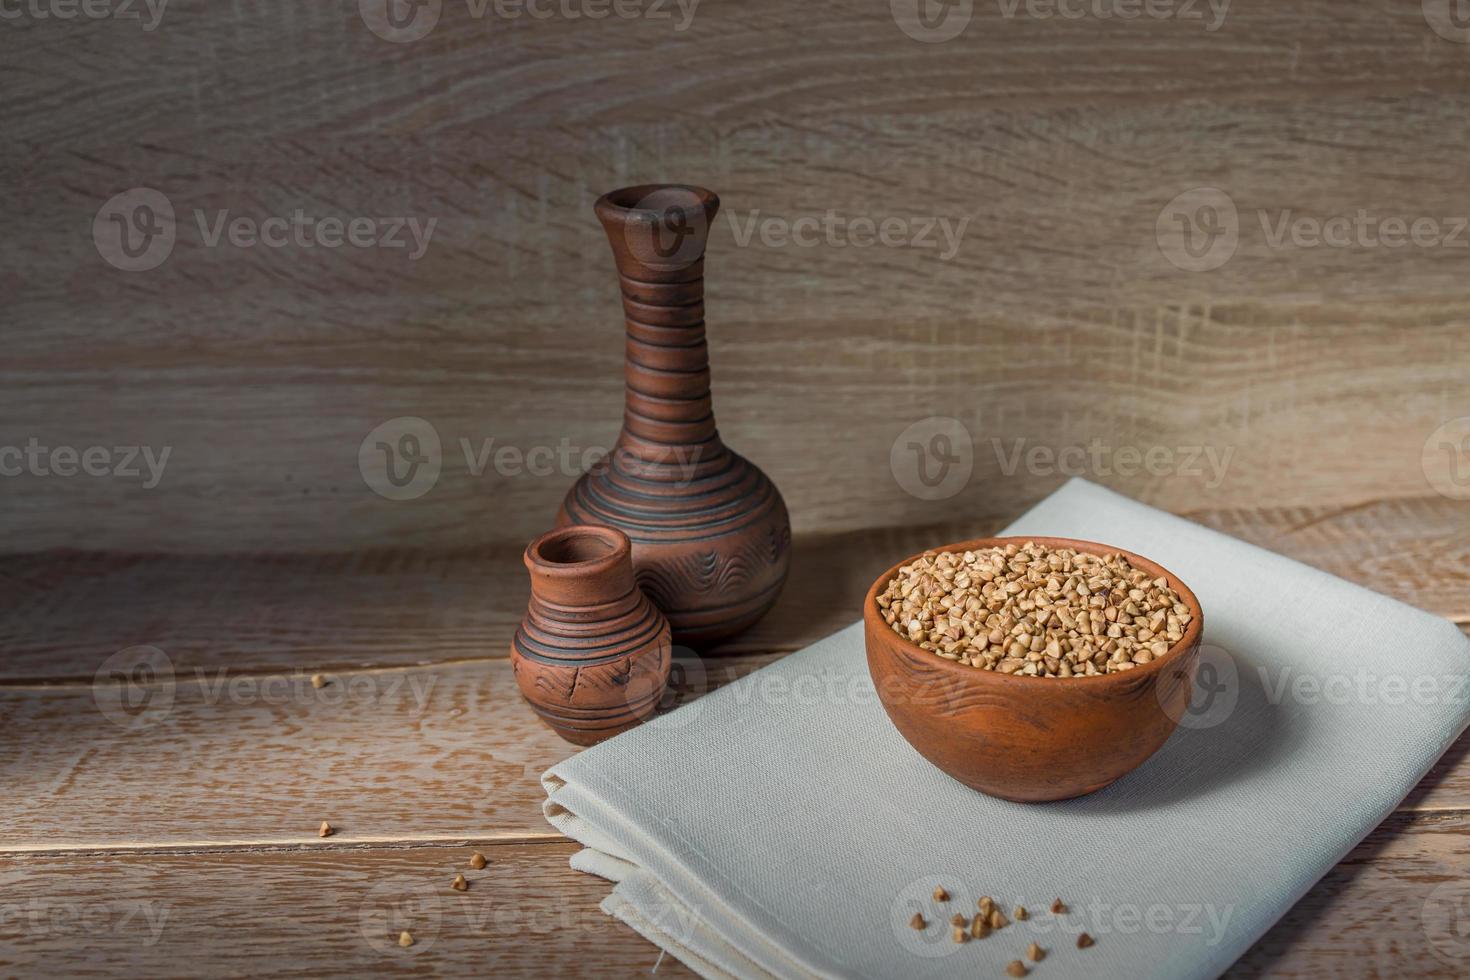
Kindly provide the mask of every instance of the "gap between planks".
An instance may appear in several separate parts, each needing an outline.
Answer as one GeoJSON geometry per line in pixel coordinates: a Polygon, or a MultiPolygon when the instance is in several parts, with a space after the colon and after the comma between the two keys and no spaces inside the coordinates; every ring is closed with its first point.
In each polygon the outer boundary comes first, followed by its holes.
{"type": "MultiPolygon", "coordinates": [[[[38,856],[181,855],[210,855],[234,853],[285,853],[315,851],[346,853],[358,850],[393,850],[534,845],[578,844],[575,840],[553,831],[542,833],[489,834],[482,836],[424,836],[364,837],[343,841],[304,841],[293,839],[155,844],[145,842],[99,846],[94,844],[12,847],[0,849],[0,858],[38,856]]],[[[1393,811],[1378,827],[1398,818],[1413,823],[1432,824],[1470,818],[1470,807],[1431,807],[1422,809],[1393,811]]]]}
{"type": "MultiPolygon", "coordinates": [[[[348,668],[301,665],[285,671],[278,665],[239,668],[229,667],[211,668],[208,672],[215,679],[226,674],[230,677],[265,677],[321,674],[325,677],[398,674],[488,663],[501,663],[509,660],[508,654],[443,659],[410,664],[399,664],[348,668]]],[[[0,679],[0,688],[7,691],[89,689],[100,683],[95,677],[69,676],[0,679]]],[[[717,662],[791,654],[819,640],[812,640],[801,644],[781,645],[769,644],[750,649],[736,647],[724,648],[704,659],[717,662]]],[[[182,684],[206,685],[209,680],[197,674],[193,678],[180,674],[171,683],[176,687],[182,684]]],[[[147,688],[161,682],[146,682],[130,681],[133,686],[147,688]]]]}
{"type": "Polygon", "coordinates": [[[564,835],[549,830],[543,833],[516,833],[469,836],[397,835],[390,837],[353,837],[347,840],[321,840],[303,841],[297,838],[264,839],[248,841],[186,841],[164,844],[143,842],[104,845],[88,844],[38,845],[0,848],[0,859],[9,856],[46,855],[102,856],[119,854],[148,855],[243,853],[280,853],[314,851],[350,852],[354,850],[484,847],[577,843],[564,835]]]}

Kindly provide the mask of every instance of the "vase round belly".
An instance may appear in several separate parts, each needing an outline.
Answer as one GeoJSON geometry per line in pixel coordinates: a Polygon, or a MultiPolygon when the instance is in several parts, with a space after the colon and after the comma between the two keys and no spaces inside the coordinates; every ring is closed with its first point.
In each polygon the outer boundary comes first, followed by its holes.
{"type": "Polygon", "coordinates": [[[713,414],[704,315],[704,252],[719,202],[713,191],[684,185],[643,185],[612,191],[596,201],[595,212],[608,236],[619,278],[626,333],[624,420],[616,445],[604,464],[583,475],[566,495],[557,519],[559,524],[600,524],[615,527],[629,535],[638,582],[669,620],[675,642],[701,648],[746,630],[772,607],[784,584],[789,566],[790,526],[786,506],[777,488],[761,470],[722,443],[713,414]]]}
{"type": "Polygon", "coordinates": [[[529,544],[523,558],[531,579],[531,596],[525,617],[513,637],[511,652],[513,670],[520,692],[543,721],[566,740],[587,746],[635,726],[656,712],[668,682],[672,660],[672,644],[667,621],[635,584],[628,538],[615,528],[571,525],[548,532],[529,544]]]}

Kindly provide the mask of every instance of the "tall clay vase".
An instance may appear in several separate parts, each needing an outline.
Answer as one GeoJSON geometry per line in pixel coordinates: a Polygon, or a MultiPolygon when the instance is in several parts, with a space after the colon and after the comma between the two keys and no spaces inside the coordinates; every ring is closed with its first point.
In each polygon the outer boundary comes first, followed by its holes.
{"type": "Polygon", "coordinates": [[[565,497],[557,522],[616,526],[630,537],[638,582],[668,618],[676,642],[700,648],[743,631],[770,609],[784,584],[789,566],[790,526],[786,506],[776,487],[759,469],[723,445],[713,416],[704,316],[704,251],[719,201],[711,190],[681,185],[643,185],[609,192],[595,203],[595,212],[607,234],[619,276],[626,329],[624,425],[606,465],[581,477],[565,497]]]}
{"type": "Polygon", "coordinates": [[[667,621],[635,584],[629,541],[622,532],[606,527],[571,526],[551,531],[529,544],[523,557],[531,578],[531,597],[527,611],[511,645],[512,666],[520,691],[542,720],[566,740],[588,746],[639,724],[655,711],[667,685],[671,664],[672,643],[667,621]]]}

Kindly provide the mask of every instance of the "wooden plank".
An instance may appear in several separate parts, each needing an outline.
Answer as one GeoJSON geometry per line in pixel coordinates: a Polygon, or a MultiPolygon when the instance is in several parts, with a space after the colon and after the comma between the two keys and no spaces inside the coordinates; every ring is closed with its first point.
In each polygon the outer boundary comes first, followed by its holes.
{"type": "MultiPolygon", "coordinates": [[[[0,845],[21,848],[300,842],[324,818],[342,825],[344,842],[399,840],[410,821],[430,839],[492,828],[508,836],[545,835],[536,775],[573,750],[539,725],[519,697],[503,654],[520,602],[504,596],[521,587],[518,563],[508,551],[447,555],[382,553],[352,558],[129,558],[121,556],[51,555],[5,559],[0,568],[15,613],[3,618],[6,682],[0,685],[0,727],[15,743],[3,768],[24,791],[0,845]],[[160,649],[162,675],[120,686],[108,657],[140,643],[160,649]],[[457,798],[452,787],[461,772],[474,772],[488,792],[457,798]],[[169,798],[198,800],[205,813],[157,806],[169,798]],[[316,670],[335,675],[332,685],[317,691],[309,682],[316,670]],[[249,756],[249,768],[225,762],[249,756]],[[415,735],[384,740],[384,731],[415,735]]],[[[1196,514],[1231,533],[1279,544],[1289,553],[1415,602],[1432,595],[1457,600],[1464,550],[1458,504],[1426,501],[1382,504],[1338,513],[1324,508],[1196,514]],[[1435,563],[1415,563],[1414,554],[1439,556],[1435,563]]],[[[705,659],[696,692],[711,688],[848,623],[847,604],[893,556],[986,530],[950,525],[799,540],[791,587],[772,617],[733,648],[750,656],[705,659]]],[[[1470,808],[1470,743],[1461,741],[1405,803],[1410,810],[1470,808]]]]}
{"type": "Polygon", "coordinates": [[[426,36],[410,43],[389,43],[368,30],[355,5],[315,5],[287,11],[172,0],[156,30],[141,29],[150,19],[97,24],[83,18],[11,19],[11,29],[26,41],[14,47],[11,75],[19,96],[0,117],[17,142],[85,147],[129,142],[146,132],[165,143],[233,144],[348,135],[489,131],[688,119],[707,125],[793,116],[803,122],[838,116],[903,117],[954,105],[987,108],[1083,107],[1093,114],[1123,105],[1209,105],[1428,92],[1444,97],[1461,94],[1467,69],[1456,45],[1433,35],[1418,2],[1345,10],[1327,0],[1307,0],[1287,8],[1261,0],[1236,0],[1225,17],[1068,17],[1043,4],[1041,17],[978,3],[959,36],[944,43],[921,43],[904,35],[886,5],[833,0],[818,19],[799,18],[776,0],[752,0],[738,7],[717,4],[639,5],[649,16],[592,18],[474,15],[475,5],[446,3],[426,36]],[[168,70],[149,71],[150,55],[168,70]]]}
{"type": "Polygon", "coordinates": [[[132,556],[69,552],[0,558],[0,578],[7,614],[0,618],[0,678],[89,678],[108,657],[129,646],[146,643],[164,649],[178,671],[225,668],[231,671],[361,668],[504,657],[529,595],[519,546],[451,553],[387,552],[332,556],[132,556]]]}
{"type": "Polygon", "coordinates": [[[772,472],[803,532],[1011,514],[1057,484],[1047,473],[1004,471],[994,446],[1128,448],[1232,452],[1223,474],[1091,474],[1166,508],[1341,505],[1427,492],[1416,454],[1441,421],[1470,413],[1470,315],[1459,248],[1274,248],[1265,229],[1283,216],[1453,217],[1461,208],[1466,65],[1461,46],[1437,38],[1414,3],[1346,15],[1335,5],[1234,4],[1227,26],[1212,34],[1180,22],[1002,18],[991,6],[952,44],[918,44],[901,35],[882,4],[845,0],[797,32],[775,0],[745,11],[707,4],[678,43],[677,85],[648,62],[673,37],[665,23],[516,22],[510,30],[456,13],[415,45],[388,44],[337,7],[290,16],[256,5],[178,7],[158,33],[24,19],[3,115],[14,149],[0,157],[7,356],[0,372],[0,446],[149,446],[172,454],[158,487],[127,478],[8,476],[0,532],[4,550],[345,551],[374,547],[447,548],[526,540],[546,525],[577,466],[538,475],[517,464],[475,472],[458,441],[516,449],[606,449],[620,417],[621,335],[613,275],[589,207],[597,192],[636,178],[681,177],[712,183],[727,201],[710,255],[710,328],[719,419],[733,445],[772,472]],[[276,218],[301,209],[314,215],[438,218],[429,251],[414,263],[395,250],[209,246],[196,217],[276,218]],[[104,265],[87,230],[107,197],[140,184],[165,192],[183,222],[174,252],[160,269],[132,275],[104,265]],[[891,445],[908,424],[933,414],[959,417],[976,438],[973,480],[956,498],[934,503],[911,498],[887,472],[891,445]],[[1173,196],[1202,184],[1226,187],[1240,210],[1240,245],[1229,263],[1209,273],[1183,273],[1159,254],[1155,224],[1173,196]],[[414,501],[384,501],[363,485],[356,449],[379,422],[402,415],[427,418],[442,438],[444,469],[435,488],[414,501]],[[744,234],[752,222],[826,217],[969,221],[951,258],[940,248],[776,245],[744,234]],[[301,42],[321,29],[336,43],[301,42]]]}
{"type": "MultiPolygon", "coordinates": [[[[518,976],[571,975],[595,963],[600,976],[645,976],[658,959],[654,948],[595,908],[610,885],[566,867],[573,845],[561,843],[506,845],[470,838],[453,846],[139,853],[4,855],[0,969],[21,975],[114,976],[118,974],[167,977],[197,975],[204,955],[211,972],[334,977],[381,973],[518,976]],[[407,923],[418,943],[407,951],[383,942],[407,923]],[[484,849],[492,863],[480,873],[464,869],[471,848],[484,849]],[[464,895],[447,889],[451,876],[462,869],[473,884],[464,895]]],[[[1452,929],[1466,893],[1463,870],[1470,857],[1470,819],[1443,817],[1391,817],[1336,867],[1233,967],[1230,977],[1274,976],[1331,980],[1343,976],[1463,977],[1470,951],[1452,929]]],[[[690,976],[671,958],[663,959],[657,975],[690,976]]]]}
{"type": "MultiPolygon", "coordinates": [[[[108,656],[134,644],[151,644],[166,651],[178,671],[227,669],[236,672],[403,666],[505,656],[528,594],[518,544],[444,553],[377,551],[352,556],[140,556],[55,553],[0,558],[0,682],[91,677],[108,656]]],[[[1460,622],[1470,622],[1470,508],[1461,502],[1430,497],[1374,502],[1354,509],[1317,506],[1196,510],[1187,517],[1460,622]]],[[[856,620],[858,602],[875,576],[897,559],[928,547],[994,532],[1021,511],[999,517],[796,538],[789,586],[771,614],[748,633],[713,652],[758,653],[796,650],[856,620]]]]}
{"type": "Polygon", "coordinates": [[[1399,811],[1430,812],[1449,812],[1470,811],[1470,732],[1466,732],[1447,750],[1399,807],[1399,811]]]}
{"type": "Polygon", "coordinates": [[[1461,624],[1470,623],[1470,503],[1437,497],[1359,501],[1343,506],[1313,506],[1268,508],[1191,510],[1184,516],[1220,531],[1284,555],[1461,624]]]}
{"type": "Polygon", "coordinates": [[[394,842],[459,838],[475,832],[491,836],[548,835],[534,795],[538,772],[571,753],[571,748],[543,727],[523,704],[505,659],[470,665],[333,676],[327,687],[312,688],[309,672],[258,676],[178,675],[177,681],[135,686],[72,684],[52,688],[0,690],[0,729],[8,748],[0,767],[16,794],[0,837],[0,848],[23,849],[311,843],[322,819],[339,829],[331,843],[394,842]]]}
{"type": "Polygon", "coordinates": [[[1463,814],[1450,817],[1395,816],[1383,824],[1320,881],[1277,925],[1234,965],[1229,977],[1335,978],[1340,977],[1463,977],[1470,968],[1470,947],[1463,933],[1463,916],[1470,890],[1463,873],[1470,856],[1470,822],[1463,814]]]}
{"type": "MultiPolygon", "coordinates": [[[[271,675],[192,674],[139,686],[69,684],[34,688],[0,686],[0,781],[13,790],[0,836],[0,850],[23,851],[316,844],[316,828],[325,819],[339,830],[326,844],[347,847],[368,843],[431,842],[477,835],[513,840],[556,837],[541,812],[540,772],[577,751],[541,725],[518,694],[507,660],[331,675],[331,684],[316,690],[305,672],[271,675]]],[[[1417,811],[1470,810],[1470,741],[1459,741],[1404,806],[1417,811]]],[[[705,660],[679,675],[685,699],[712,690],[780,656],[768,655],[705,660]]]]}
{"type": "MultiPolygon", "coordinates": [[[[991,519],[1019,511],[1073,475],[1085,475],[1167,510],[1354,504],[1367,499],[1422,497],[1429,491],[1419,452],[1442,421],[1470,413],[1470,305],[1362,302],[1349,311],[1195,305],[1175,304],[986,319],[841,320],[841,344],[820,339],[840,329],[833,321],[732,311],[711,322],[717,413],[730,444],[766,469],[786,496],[798,533],[951,521],[965,514],[991,519]],[[907,493],[891,468],[893,446],[910,425],[934,416],[957,417],[971,434],[969,482],[950,499],[929,502],[907,493]],[[1161,454],[1154,474],[1137,463],[1150,450],[1161,454]]],[[[22,326],[8,337],[0,446],[143,447],[171,453],[155,488],[143,479],[15,475],[3,520],[6,550],[342,552],[376,547],[446,549],[525,541],[547,528],[575,475],[612,447],[621,413],[621,335],[603,275],[595,300],[560,307],[561,325],[497,327],[504,315],[472,304],[441,311],[369,313],[370,325],[349,308],[279,315],[258,309],[260,298],[226,302],[237,314],[178,309],[180,321],[213,320],[186,364],[169,350],[178,340],[87,306],[98,322],[72,323],[57,305],[17,311],[16,321],[49,326],[42,334],[22,326]],[[359,468],[358,448],[382,422],[403,416],[427,419],[440,440],[438,481],[418,499],[393,502],[370,491],[359,468]],[[124,381],[99,398],[94,393],[111,376],[124,381]],[[327,323],[351,320],[350,338],[327,323]]],[[[862,269],[833,270],[835,278],[862,278],[862,269]]],[[[269,303],[294,308],[294,296],[278,296],[269,303]]]]}
{"type": "MultiPolygon", "coordinates": [[[[371,975],[541,976],[576,972],[580,963],[608,964],[614,976],[646,975],[658,959],[658,950],[596,907],[610,886],[566,866],[575,844],[503,845],[471,838],[456,846],[59,855],[6,855],[0,874],[0,972],[8,976],[149,977],[245,976],[356,977],[371,975]],[[467,860],[476,847],[492,862],[480,872],[467,868],[467,860]],[[464,873],[471,886],[462,894],[448,888],[454,874],[464,873]],[[399,948],[396,939],[406,927],[414,937],[413,947],[399,948]]],[[[694,977],[675,960],[664,958],[658,976],[694,977]]]]}
{"type": "MultiPolygon", "coordinates": [[[[322,819],[336,827],[330,846],[433,841],[477,836],[514,840],[558,837],[541,814],[540,773],[578,750],[543,727],[520,696],[507,659],[435,667],[331,674],[327,686],[313,688],[310,671],[263,675],[158,671],[152,680],[0,688],[0,782],[12,791],[0,829],[0,851],[313,844],[322,819]]],[[[690,671],[681,696],[693,698],[771,661],[769,656],[714,660],[690,671]]]]}

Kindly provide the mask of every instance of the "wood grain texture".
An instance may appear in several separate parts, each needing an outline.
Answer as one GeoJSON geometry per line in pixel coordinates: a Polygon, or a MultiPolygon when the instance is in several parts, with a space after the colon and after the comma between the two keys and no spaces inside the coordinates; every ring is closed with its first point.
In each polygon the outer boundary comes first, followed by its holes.
{"type": "Polygon", "coordinates": [[[725,437],[782,487],[799,533],[1012,513],[1056,485],[1055,475],[1003,470],[993,446],[1210,447],[1233,455],[1218,483],[1210,472],[1093,476],[1168,509],[1349,504],[1425,494],[1420,449],[1441,421],[1470,414],[1470,306],[1458,247],[1273,248],[1259,217],[1356,215],[1450,218],[1463,212],[1465,47],[1439,39],[1411,0],[1348,11],[1322,0],[1290,7],[1238,0],[1217,32],[1179,21],[1006,18],[984,3],[962,37],[938,46],[908,40],[878,3],[836,0],[814,16],[775,3],[702,4],[685,32],[659,21],[475,20],[456,2],[424,41],[394,45],[370,34],[352,4],[214,6],[175,0],[156,32],[110,22],[16,21],[0,158],[0,201],[13,232],[0,245],[7,356],[0,368],[0,445],[172,447],[162,482],[26,474],[5,479],[0,548],[20,552],[62,546],[131,551],[321,551],[521,544],[547,527],[586,450],[610,446],[620,414],[621,323],[592,199],[633,179],[684,178],[714,186],[727,204],[710,248],[709,317],[715,404],[725,437]],[[290,216],[298,208],[312,215],[438,218],[423,258],[381,248],[209,247],[194,218],[290,216]],[[174,254],[156,271],[126,274],[103,264],[87,230],[107,197],[137,185],[163,191],[182,220],[174,254]],[[907,424],[933,414],[958,417],[975,436],[974,478],[960,495],[932,504],[907,495],[887,471],[891,445],[907,424]],[[1204,184],[1223,187],[1240,209],[1240,247],[1221,269],[1189,274],[1167,263],[1154,240],[1159,213],[1176,194],[1204,184]],[[408,414],[430,420],[445,447],[439,484],[416,501],[386,501],[364,485],[357,448],[379,422],[408,414]],[[744,235],[754,222],[828,215],[968,222],[956,248],[773,245],[744,235]],[[517,450],[575,448],[575,464],[470,465],[458,443],[517,450]],[[675,81],[647,68],[655,53],[681,66],[675,81]]]}
{"type": "MultiPolygon", "coordinates": [[[[179,671],[227,669],[238,672],[405,666],[507,656],[510,642],[529,595],[518,544],[449,552],[375,551],[355,555],[245,556],[133,556],[59,552],[0,558],[0,682],[90,678],[109,656],[136,643],[163,648],[179,671]]],[[[1185,512],[1191,519],[1464,624],[1470,622],[1470,506],[1443,498],[1429,497],[1349,506],[1208,509],[1185,512]]],[[[788,586],[773,611],[751,631],[709,652],[763,653],[798,649],[858,619],[861,598],[874,577],[900,557],[937,545],[997,531],[1025,509],[1018,507],[998,517],[796,538],[788,586]]]]}
{"type": "Polygon", "coordinates": [[[908,116],[947,107],[1108,107],[1140,99],[1157,108],[1188,101],[1276,103],[1335,95],[1457,94],[1468,71],[1459,48],[1433,35],[1417,2],[1401,0],[1348,11],[1328,0],[1305,0],[1286,9],[1263,0],[1235,0],[1221,25],[1203,19],[1087,18],[1007,16],[1000,5],[974,4],[973,18],[955,42],[922,45],[903,35],[886,6],[834,0],[815,18],[768,0],[739,5],[697,4],[691,18],[669,3],[665,14],[636,19],[476,16],[474,5],[447,3],[428,37],[409,44],[387,43],[367,30],[354,0],[301,7],[275,3],[225,9],[200,0],[171,0],[158,31],[142,31],[135,25],[21,19],[13,29],[28,41],[14,52],[16,71],[36,97],[6,106],[4,121],[19,141],[84,145],[131,142],[142,128],[163,138],[217,141],[388,133],[441,133],[459,130],[695,120],[708,125],[757,119],[908,116]],[[99,60],[117,68],[116,84],[108,86],[93,69],[99,60]],[[649,71],[649,59],[671,59],[670,72],[649,71]],[[293,83],[305,77],[319,86],[309,94],[293,83]],[[145,53],[163,59],[161,66],[143,63],[145,53]],[[54,75],[26,72],[41,65],[54,75]]]}
{"type": "MultiPolygon", "coordinates": [[[[567,867],[576,845],[560,842],[516,846],[469,838],[454,846],[285,850],[240,850],[181,853],[7,856],[1,871],[0,972],[8,976],[120,977],[277,976],[573,976],[589,960],[605,965],[610,976],[646,975],[658,959],[657,949],[597,908],[609,885],[567,867]],[[468,857],[478,847],[491,863],[480,872],[467,868],[468,857]],[[464,894],[448,888],[455,873],[464,873],[471,886],[464,894]],[[416,939],[412,948],[400,948],[396,940],[405,927],[416,939]]],[[[682,978],[695,976],[667,957],[656,974],[682,978]]]]}
{"type": "MultiPolygon", "coordinates": [[[[776,310],[759,321],[722,316],[710,299],[716,406],[728,442],[769,472],[786,497],[797,533],[999,517],[1039,500],[1070,474],[1084,475],[1164,509],[1347,506],[1369,499],[1419,498],[1429,491],[1420,456],[1431,433],[1448,418],[1470,414],[1470,305],[1439,311],[1425,324],[1398,301],[1312,315],[1215,306],[1138,309],[983,323],[843,319],[839,343],[829,322],[795,322],[776,310]],[[934,416],[956,417],[971,435],[969,481],[954,497],[932,503],[906,493],[891,469],[892,451],[908,426],[934,416]],[[1101,463],[1055,463],[1055,453],[1102,446],[1101,463]],[[1165,462],[1155,476],[1113,454],[1152,452],[1165,462]],[[1032,467],[1022,453],[1050,453],[1032,467]]],[[[180,314],[184,322],[213,321],[191,364],[182,364],[171,335],[149,343],[145,324],[118,325],[133,352],[115,349],[110,339],[79,344],[68,328],[15,337],[11,343],[0,445],[146,446],[171,452],[159,486],[146,490],[138,480],[18,476],[7,479],[6,548],[18,552],[54,547],[136,551],[341,551],[378,547],[440,549],[527,541],[551,525],[560,499],[582,467],[609,451],[620,414],[620,349],[614,310],[564,310],[565,328],[499,330],[486,309],[440,315],[426,307],[422,338],[394,340],[392,328],[342,313],[350,338],[314,321],[291,325],[273,354],[242,353],[261,344],[258,310],[236,328],[200,311],[180,314]],[[381,422],[406,415],[426,419],[439,435],[442,470],[434,487],[415,500],[387,501],[369,490],[358,467],[358,448],[381,422]],[[77,361],[83,345],[108,364],[104,370],[77,361]],[[261,356],[279,363],[243,366],[261,356]]],[[[50,314],[21,312],[23,322],[46,322],[50,314]]]]}
{"type": "MultiPolygon", "coordinates": [[[[519,695],[508,660],[332,675],[329,686],[313,689],[308,674],[180,676],[172,685],[149,684],[121,711],[123,691],[80,684],[36,688],[0,686],[0,775],[14,792],[0,836],[0,850],[26,851],[268,845],[354,846],[365,843],[428,842],[474,836],[520,840],[558,837],[541,814],[540,772],[577,751],[542,725],[519,695]],[[339,831],[322,843],[314,834],[324,818],[339,831]]],[[[1403,806],[1408,811],[1470,810],[1470,742],[1469,735],[1452,748],[1403,806]]],[[[677,662],[671,680],[686,699],[713,690],[781,655],[677,662]]]]}
{"type": "MultiPolygon", "coordinates": [[[[0,970],[19,975],[195,977],[205,952],[212,971],[224,975],[354,976],[384,974],[533,976],[577,974],[593,962],[603,977],[646,976],[658,958],[654,947],[596,909],[609,884],[566,867],[575,845],[553,842],[504,846],[468,838],[451,846],[73,855],[45,854],[9,855],[1,872],[6,917],[0,925],[0,970]],[[406,924],[418,939],[408,951],[382,942],[406,924]],[[480,873],[464,869],[472,846],[484,850],[492,863],[480,873]],[[455,872],[464,871],[472,887],[462,895],[447,888],[455,872]],[[79,922],[93,922],[80,942],[79,922]]],[[[1230,970],[1230,977],[1463,977],[1470,955],[1463,938],[1448,931],[1466,894],[1463,871],[1470,858],[1470,825],[1464,815],[1444,818],[1405,816],[1391,818],[1348,855],[1230,970]]],[[[656,975],[693,976],[667,956],[656,975]]]]}
{"type": "MultiPolygon", "coordinates": [[[[0,686],[0,781],[13,792],[0,833],[0,850],[27,851],[306,844],[330,846],[437,841],[472,836],[511,840],[559,838],[541,813],[540,773],[578,750],[546,728],[520,696],[508,658],[456,665],[330,674],[327,686],[313,688],[309,669],[283,674],[238,675],[225,670],[161,672],[149,683],[76,683],[39,687],[0,686]],[[338,831],[323,842],[315,836],[322,819],[338,831]]],[[[671,680],[685,699],[696,697],[769,662],[777,655],[725,658],[689,668],[676,665],[671,680]]]]}
{"type": "MultiPolygon", "coordinates": [[[[1092,444],[1176,453],[1165,473],[1084,470],[1101,483],[1465,623],[1470,621],[1470,508],[1431,494],[1421,458],[1436,425],[1470,413],[1470,309],[1462,247],[1272,247],[1267,226],[1286,215],[1463,218],[1467,48],[1435,35],[1418,0],[1353,5],[1235,0],[1218,31],[1182,20],[1006,17],[986,3],[956,41],[925,45],[903,37],[881,1],[701,3],[692,20],[478,19],[454,1],[425,40],[394,45],[367,30],[354,3],[171,3],[154,31],[132,21],[22,17],[4,23],[0,268],[0,446],[169,447],[163,480],[25,475],[0,478],[0,648],[0,975],[115,975],[435,973],[647,975],[653,949],[594,910],[607,885],[573,873],[539,810],[538,771],[572,751],[538,724],[515,693],[504,654],[527,593],[515,559],[596,449],[612,444],[621,408],[621,319],[591,201],[605,189],[641,180],[699,180],[727,203],[711,244],[708,323],[721,433],[783,489],[799,536],[784,600],[694,687],[712,687],[856,619],[853,599],[896,554],[994,530],[1057,487],[1063,476],[1004,454],[1092,444]],[[209,246],[199,220],[287,216],[436,219],[422,259],[400,249],[209,246]],[[496,860],[466,897],[446,890],[434,944],[377,950],[362,930],[373,887],[444,883],[473,838],[496,860]],[[102,261],[89,230],[103,201],[140,185],[165,193],[181,219],[172,255],[156,271],[125,274],[102,261]],[[375,425],[407,414],[429,420],[442,440],[443,473],[423,497],[395,503],[368,489],[357,452],[375,425]],[[1178,193],[1219,186],[1239,209],[1239,246],[1220,269],[1188,274],[1160,254],[1155,222],[1178,193]],[[954,497],[928,503],[904,491],[889,455],[906,425],[932,415],[957,417],[972,434],[972,477],[954,497]],[[951,256],[936,248],[771,245],[756,225],[826,217],[966,222],[951,256]],[[154,723],[129,730],[100,712],[90,680],[117,650],[154,643],[171,658],[174,699],[154,723]],[[149,900],[171,910],[157,943],[140,942],[138,914],[149,900]],[[1220,470],[1182,464],[1195,446],[1230,455],[1220,470]],[[311,835],[324,817],[342,829],[324,842],[311,835]]],[[[1393,816],[1237,964],[1233,976],[1461,976],[1465,951],[1428,933],[1466,868],[1470,744],[1462,738],[1393,816]]],[[[162,706],[156,675],[123,720],[162,706]]]]}
{"type": "Polygon", "coordinates": [[[131,645],[150,644],[165,650],[178,670],[340,669],[508,656],[512,635],[530,596],[520,545],[444,554],[410,552],[308,557],[125,556],[70,552],[0,558],[1,649],[6,678],[89,678],[109,656],[131,645]]]}
{"type": "MultiPolygon", "coordinates": [[[[357,972],[377,953],[358,928],[365,890],[418,872],[394,861],[464,840],[515,843],[560,839],[541,818],[538,773],[574,750],[542,727],[519,697],[501,654],[462,662],[331,672],[327,688],[312,689],[308,677],[318,664],[380,660],[479,658],[473,646],[503,606],[481,589],[485,569],[504,564],[491,552],[430,558],[411,555],[242,560],[50,555],[4,562],[5,594],[24,600],[23,615],[7,615],[6,651],[26,650],[51,673],[16,673],[0,686],[0,783],[12,790],[0,842],[7,896],[42,894],[46,920],[0,952],[0,968],[28,976],[41,958],[84,974],[126,962],[151,975],[173,975],[180,950],[209,940],[224,962],[240,956],[267,965],[311,961],[311,973],[357,972]],[[178,635],[172,699],[156,722],[129,730],[100,711],[90,679],[108,648],[67,641],[85,634],[65,625],[109,618],[178,635]],[[135,926],[147,900],[177,902],[175,925],[153,946],[139,944],[135,926]],[[70,916],[103,915],[109,927],[130,911],[129,931],[78,943],[70,916]],[[259,860],[253,852],[264,845],[305,849],[259,860]],[[323,841],[313,835],[320,819],[330,819],[340,833],[323,841]],[[346,875],[348,891],[340,899],[331,884],[346,875]]],[[[1406,963],[1426,976],[1457,975],[1423,940],[1412,910],[1463,864],[1464,832],[1428,841],[1400,816],[1381,829],[1236,967],[1237,975],[1336,976],[1354,950],[1369,942],[1373,975],[1391,976],[1406,963]]],[[[651,949],[592,910],[606,886],[568,872],[562,844],[493,906],[538,916],[486,936],[444,918],[433,971],[457,974],[489,961],[511,974],[536,970],[522,959],[523,935],[545,925],[538,908],[557,909],[546,961],[573,967],[595,953],[613,975],[646,972],[651,949]],[[472,961],[450,938],[476,939],[472,961]]],[[[1433,506],[1388,505],[1382,532],[1327,534],[1337,521],[1366,519],[1321,508],[1282,513],[1244,533],[1239,513],[1196,515],[1243,536],[1295,543],[1376,587],[1430,588],[1407,567],[1373,559],[1396,554],[1391,528],[1423,543],[1444,532],[1433,506]]],[[[804,643],[829,624],[851,577],[872,578],[861,564],[958,536],[954,526],[830,536],[796,549],[798,576],[789,623],[804,643]]],[[[1470,807],[1469,736],[1451,749],[1405,803],[1403,810],[1462,819],[1470,807]]],[[[710,690],[780,654],[705,660],[703,677],[683,674],[685,689],[710,690]]],[[[164,705],[144,698],[141,713],[164,705]]]]}
{"type": "Polygon", "coordinates": [[[1385,822],[1333,869],[1233,966],[1226,976],[1237,978],[1257,977],[1306,978],[1353,977],[1393,978],[1406,976],[1463,977],[1470,969],[1470,948],[1463,931],[1465,902],[1470,893],[1464,873],[1470,858],[1470,823],[1464,815],[1437,817],[1398,815],[1385,822]]]}

